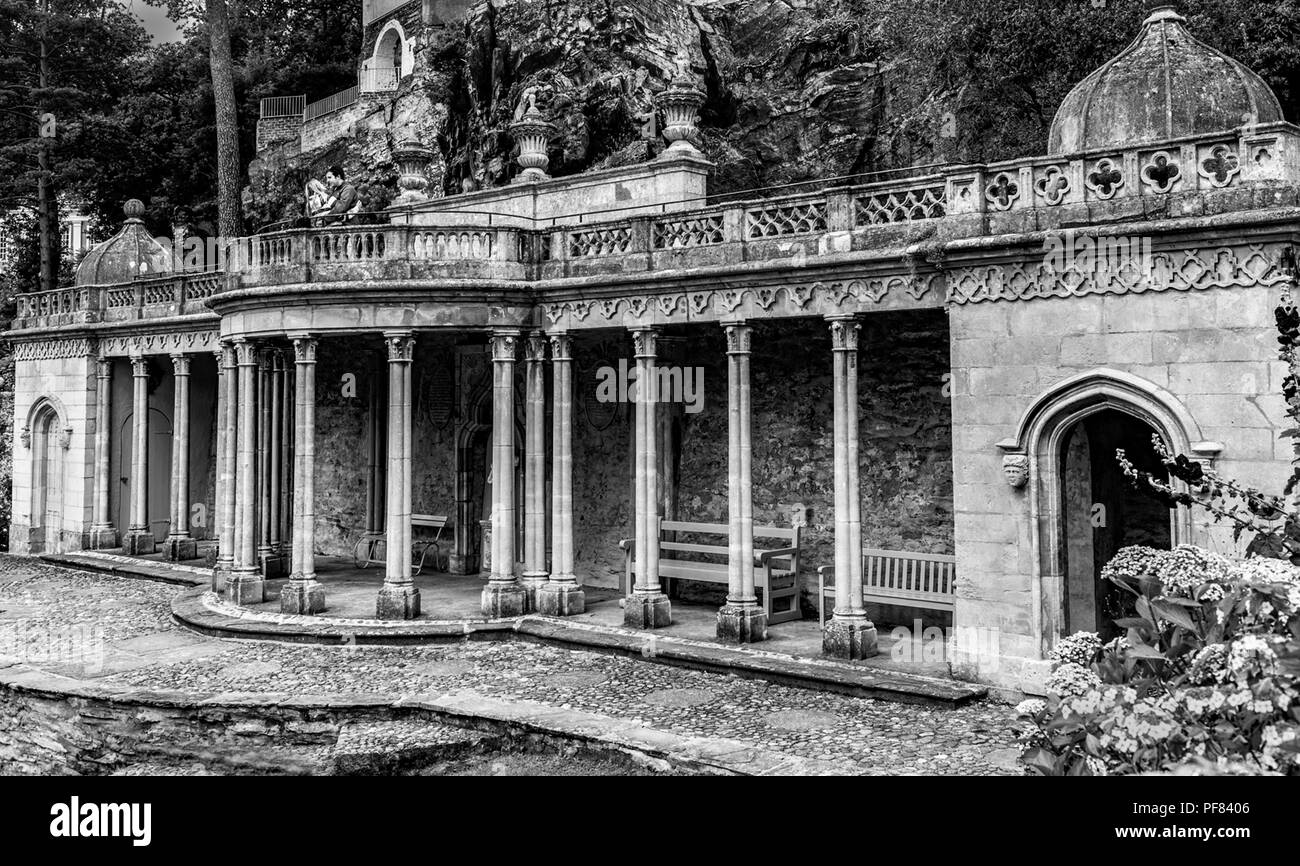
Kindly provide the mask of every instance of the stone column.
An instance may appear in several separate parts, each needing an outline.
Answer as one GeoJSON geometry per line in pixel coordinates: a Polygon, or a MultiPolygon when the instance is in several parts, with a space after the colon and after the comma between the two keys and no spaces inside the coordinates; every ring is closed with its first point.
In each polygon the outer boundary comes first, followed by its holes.
{"type": "Polygon", "coordinates": [[[256,498],[258,494],[256,468],[256,388],[258,353],[253,345],[242,339],[234,341],[238,367],[237,456],[235,495],[235,516],[236,524],[234,569],[227,583],[227,596],[230,601],[242,605],[261,604],[264,600],[264,581],[257,556],[256,498]]]}
{"type": "Polygon", "coordinates": [[[147,359],[142,356],[133,356],[131,360],[133,376],[132,472],[128,530],[124,545],[124,552],[130,555],[154,554],[157,546],[148,521],[148,381],[149,375],[147,359]]]}
{"type": "Polygon", "coordinates": [[[719,639],[744,643],[760,641],[767,638],[767,616],[764,608],[758,604],[755,588],[752,501],[752,454],[750,362],[752,328],[743,322],[724,323],[727,341],[728,369],[728,419],[729,569],[727,602],[718,612],[716,634],[719,639]]]}
{"type": "Polygon", "coordinates": [[[382,492],[385,488],[384,477],[384,455],[382,396],[380,372],[373,369],[370,379],[366,424],[367,434],[367,500],[365,537],[372,538],[382,536],[385,507],[382,492]]]}
{"type": "Polygon", "coordinates": [[[573,544],[572,445],[573,396],[572,391],[572,338],[565,333],[550,336],[552,368],[552,413],[551,570],[548,583],[537,591],[537,609],[539,613],[556,616],[576,615],[585,612],[585,594],[574,573],[573,544]]]}
{"type": "Polygon", "coordinates": [[[658,375],[656,363],[658,333],[654,329],[642,328],[633,331],[637,376],[635,386],[634,476],[635,480],[635,583],[632,594],[625,600],[624,615],[625,625],[643,630],[671,625],[671,607],[668,597],[662,590],[659,577],[659,540],[657,431],[658,375]]]}
{"type": "Polygon", "coordinates": [[[113,361],[102,357],[97,360],[97,373],[94,483],[94,503],[91,528],[87,548],[97,550],[104,550],[119,547],[119,537],[110,517],[111,414],[111,390],[113,361]]]}
{"type": "MultiPolygon", "coordinates": [[[[272,557],[283,564],[283,540],[281,535],[282,515],[282,490],[284,466],[284,443],[283,438],[285,423],[285,357],[279,349],[271,352],[270,393],[270,421],[269,444],[267,453],[269,481],[269,531],[268,544],[272,557]]],[[[281,574],[284,569],[282,564],[278,570],[281,574]]]]}
{"type": "Polygon", "coordinates": [[[316,579],[314,568],[315,519],[314,508],[315,374],[317,341],[306,334],[292,335],[297,387],[295,393],[294,420],[294,483],[292,533],[291,577],[280,593],[281,612],[287,614],[317,614],[325,609],[324,589],[316,579]]]}
{"type": "Polygon", "coordinates": [[[857,363],[859,326],[852,316],[831,318],[829,322],[832,339],[834,409],[835,559],[836,602],[833,617],[826,625],[823,635],[823,650],[826,654],[849,659],[864,659],[878,654],[876,628],[867,617],[863,598],[860,514],[860,492],[858,484],[858,418],[857,363]]]}
{"type": "Polygon", "coordinates": [[[514,425],[514,372],[518,334],[513,331],[495,331],[491,338],[494,384],[492,447],[493,455],[491,576],[482,593],[481,606],[485,616],[496,618],[519,616],[525,611],[526,595],[515,576],[514,425]]]}
{"type": "Polygon", "coordinates": [[[171,358],[174,372],[174,399],[171,479],[170,483],[171,505],[170,531],[165,543],[166,556],[171,560],[194,559],[197,555],[197,545],[189,530],[189,449],[190,377],[191,359],[183,354],[173,354],[171,358]]]}
{"type": "Polygon", "coordinates": [[[386,532],[387,536],[385,577],[377,602],[377,616],[381,619],[410,620],[420,615],[420,594],[414,583],[411,559],[411,437],[412,433],[411,368],[415,338],[410,331],[384,333],[388,351],[389,387],[386,532]]]}
{"type": "Polygon", "coordinates": [[[268,578],[278,576],[279,572],[271,543],[271,500],[270,467],[273,457],[271,446],[271,380],[272,358],[277,350],[264,348],[259,353],[255,388],[256,392],[256,531],[257,535],[256,561],[264,576],[268,578]]]}
{"type": "Polygon", "coordinates": [[[238,521],[236,507],[236,480],[238,459],[238,401],[240,396],[236,350],[233,344],[223,341],[220,361],[221,387],[219,395],[219,444],[220,456],[219,463],[217,509],[220,513],[219,519],[218,556],[214,570],[213,591],[223,591],[234,570],[237,547],[236,537],[238,521]]]}
{"type": "Polygon", "coordinates": [[[547,583],[548,574],[546,560],[546,520],[545,379],[546,338],[539,332],[533,332],[527,339],[525,345],[525,389],[525,545],[522,584],[526,594],[526,610],[533,611],[537,609],[537,591],[547,583]]]}

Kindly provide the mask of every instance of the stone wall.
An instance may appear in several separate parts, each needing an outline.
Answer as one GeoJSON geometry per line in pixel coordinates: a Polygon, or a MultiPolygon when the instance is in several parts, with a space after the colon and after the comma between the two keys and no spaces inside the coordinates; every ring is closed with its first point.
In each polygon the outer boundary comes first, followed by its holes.
{"type": "MultiPolygon", "coordinates": [[[[952,553],[951,419],[942,376],[948,371],[946,322],[941,312],[875,314],[863,320],[860,362],[860,455],[864,545],[931,553],[952,553]]],[[[756,323],[753,338],[753,499],[755,524],[789,526],[796,506],[809,511],[801,568],[806,613],[815,609],[816,567],[833,564],[833,509],[831,361],[829,332],[823,321],[806,319],[756,323]]],[[[631,533],[630,415],[624,405],[608,428],[599,431],[580,404],[575,419],[575,494],[576,556],[585,581],[609,586],[623,573],[622,554],[616,542],[631,533]]],[[[694,329],[661,344],[661,353],[680,359],[670,363],[703,368],[705,388],[702,412],[676,412],[682,428],[676,498],[677,519],[725,524],[727,508],[727,410],[725,342],[722,329],[694,329]]],[[[595,390],[595,369],[602,357],[616,364],[619,356],[631,360],[630,347],[613,338],[578,341],[579,393],[595,390]]],[[[910,621],[897,611],[885,611],[885,620],[910,621]]]]}
{"type": "Polygon", "coordinates": [[[12,507],[13,513],[10,532],[10,552],[21,554],[81,549],[82,533],[89,523],[93,472],[95,409],[94,401],[95,387],[94,361],[87,355],[14,362],[13,468],[12,507]],[[67,448],[62,450],[62,517],[58,527],[46,528],[45,538],[33,550],[31,529],[44,521],[33,517],[33,448],[22,440],[21,431],[29,421],[34,405],[49,398],[58,409],[61,424],[72,428],[67,448]]]}
{"type": "MultiPolygon", "coordinates": [[[[1016,435],[1018,421],[1038,396],[1069,377],[1106,367],[1139,377],[1157,389],[1166,389],[1193,417],[1201,438],[1227,444],[1217,465],[1228,476],[1268,492],[1279,493],[1291,458],[1289,442],[1277,438],[1286,421],[1280,389],[1285,367],[1278,359],[1272,316],[1279,288],[1259,285],[1253,287],[968,304],[952,308],[953,418],[957,558],[961,564],[956,617],[961,625],[988,628],[999,649],[998,669],[983,671],[983,679],[1033,689],[1046,673],[1042,658],[1051,642],[1059,580],[1037,585],[1032,505],[1037,478],[1019,492],[1004,480],[999,442],[1016,435]]],[[[1209,524],[1204,514],[1193,514],[1192,541],[1223,553],[1241,552],[1228,527],[1209,524]]]]}

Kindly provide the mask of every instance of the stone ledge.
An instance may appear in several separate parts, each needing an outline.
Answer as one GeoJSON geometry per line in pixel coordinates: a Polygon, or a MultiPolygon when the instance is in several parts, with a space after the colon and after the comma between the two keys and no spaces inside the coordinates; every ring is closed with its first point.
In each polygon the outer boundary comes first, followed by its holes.
{"type": "Polygon", "coordinates": [[[504,620],[418,621],[391,623],[375,620],[334,620],[324,617],[256,613],[218,600],[210,591],[202,588],[183,593],[171,603],[174,620],[199,633],[216,637],[336,645],[398,645],[456,643],[472,640],[520,640],[620,655],[642,657],[650,661],[768,681],[784,685],[860,697],[955,708],[988,695],[985,687],[964,682],[908,674],[828,660],[798,658],[746,647],[736,647],[533,615],[504,620]]]}
{"type": "Polygon", "coordinates": [[[84,552],[72,554],[42,554],[39,559],[54,565],[84,571],[147,579],[186,586],[207,586],[211,584],[212,570],[189,566],[150,561],[132,557],[96,552],[84,552]]]}

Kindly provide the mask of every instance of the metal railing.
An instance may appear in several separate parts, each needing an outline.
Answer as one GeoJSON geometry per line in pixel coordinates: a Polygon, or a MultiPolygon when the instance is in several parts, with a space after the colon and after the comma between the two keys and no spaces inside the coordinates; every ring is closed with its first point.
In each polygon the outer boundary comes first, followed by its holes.
{"type": "Polygon", "coordinates": [[[260,102],[259,115],[260,119],[266,119],[284,117],[302,117],[306,103],[306,95],[294,95],[292,96],[279,96],[263,98],[260,102]]]}
{"type": "Polygon", "coordinates": [[[368,68],[361,70],[359,88],[361,93],[393,92],[398,89],[400,77],[400,70],[395,67],[380,67],[376,68],[368,68]]]}
{"type": "Polygon", "coordinates": [[[358,100],[360,91],[359,86],[355,85],[347,89],[323,99],[306,105],[303,112],[303,119],[304,123],[355,104],[358,100]]]}

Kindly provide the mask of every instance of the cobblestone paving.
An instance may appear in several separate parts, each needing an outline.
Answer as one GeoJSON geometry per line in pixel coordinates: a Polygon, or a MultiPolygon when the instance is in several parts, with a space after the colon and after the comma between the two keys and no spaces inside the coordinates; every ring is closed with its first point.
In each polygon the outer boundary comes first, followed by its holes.
{"type": "MultiPolygon", "coordinates": [[[[390,696],[468,691],[494,698],[580,710],[686,736],[730,738],[782,753],[836,762],[847,772],[877,774],[1016,774],[1016,722],[1009,707],[991,700],[951,710],[848,697],[654,663],[648,661],[524,643],[482,642],[426,647],[332,647],[233,641],[208,641],[201,652],[160,654],[145,665],[106,674],[102,681],[156,689],[390,696]]],[[[0,612],[10,603],[23,606],[23,616],[49,627],[103,624],[107,643],[172,629],[168,605],[177,587],[112,576],[84,574],[0,556],[0,612]]],[[[465,770],[493,772],[489,765],[465,770]]]]}

